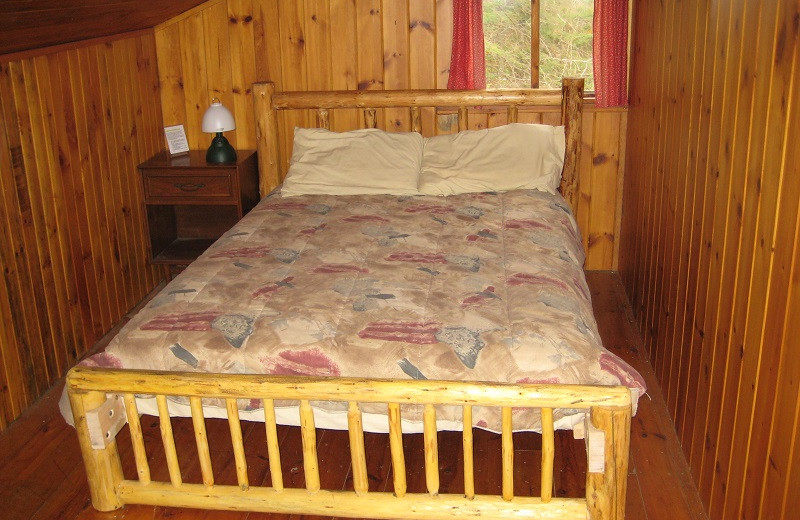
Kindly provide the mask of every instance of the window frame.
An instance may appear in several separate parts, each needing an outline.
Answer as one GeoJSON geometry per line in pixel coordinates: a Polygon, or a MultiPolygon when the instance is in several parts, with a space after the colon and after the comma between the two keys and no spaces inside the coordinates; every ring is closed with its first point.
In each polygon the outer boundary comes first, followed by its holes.
{"type": "Polygon", "coordinates": [[[531,0],[531,75],[531,88],[539,88],[540,76],[540,16],[540,0],[531,0]]]}

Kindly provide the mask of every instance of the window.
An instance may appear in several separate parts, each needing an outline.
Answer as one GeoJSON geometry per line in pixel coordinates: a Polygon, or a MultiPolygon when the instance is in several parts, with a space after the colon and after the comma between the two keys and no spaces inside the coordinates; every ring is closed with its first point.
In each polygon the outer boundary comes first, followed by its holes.
{"type": "Polygon", "coordinates": [[[484,0],[483,10],[486,62],[486,76],[487,88],[524,88],[529,87],[560,88],[562,76],[586,77],[585,91],[594,91],[592,72],[592,36],[593,0],[484,0]],[[539,37],[532,42],[531,33],[539,37]]]}

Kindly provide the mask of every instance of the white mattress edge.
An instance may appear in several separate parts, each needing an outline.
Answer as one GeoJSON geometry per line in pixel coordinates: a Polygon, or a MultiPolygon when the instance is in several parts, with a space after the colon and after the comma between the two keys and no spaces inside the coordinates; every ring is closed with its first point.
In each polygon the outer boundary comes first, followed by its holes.
{"type": "MultiPolygon", "coordinates": [[[[347,411],[333,411],[313,406],[315,427],[323,429],[347,430],[347,411]]],[[[362,415],[363,431],[373,433],[388,433],[388,425],[387,414],[364,413],[362,415]]],[[[300,425],[298,406],[275,407],[277,424],[295,426],[300,425]]],[[[157,416],[158,412],[155,397],[137,397],[136,402],[139,414],[157,416]]],[[[577,413],[555,420],[554,427],[558,430],[572,430],[575,425],[583,420],[585,413],[577,413]]],[[[188,404],[168,400],[169,414],[174,417],[191,417],[191,412],[188,404]]],[[[74,427],[74,422],[68,396],[65,388],[59,401],[59,407],[62,415],[67,423],[74,427]]],[[[256,422],[265,422],[262,408],[253,410],[239,410],[239,416],[241,420],[256,422]]],[[[227,412],[225,408],[216,406],[203,406],[205,418],[227,419],[227,412]]],[[[437,419],[437,431],[462,431],[461,421],[437,419]]],[[[423,433],[423,422],[401,419],[402,433],[423,433]]],[[[540,431],[522,429],[514,431],[540,431]]],[[[637,402],[634,398],[634,414],[637,402]]],[[[485,428],[481,428],[490,431],[495,431],[485,428]]]]}

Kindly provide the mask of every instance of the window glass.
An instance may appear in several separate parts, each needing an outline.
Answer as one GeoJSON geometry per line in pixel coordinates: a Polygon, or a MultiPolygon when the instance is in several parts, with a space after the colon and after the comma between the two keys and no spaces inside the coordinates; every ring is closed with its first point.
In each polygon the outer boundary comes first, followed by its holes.
{"type": "Polygon", "coordinates": [[[486,78],[487,88],[529,88],[531,84],[531,0],[484,0],[483,7],[485,56],[486,60],[486,78]]]}
{"type": "MultiPolygon", "coordinates": [[[[540,88],[560,88],[562,77],[586,77],[585,91],[593,91],[592,46],[593,0],[541,0],[540,17],[540,88]]],[[[530,0],[508,0],[510,1],[530,3],[530,0]]]]}
{"type": "MultiPolygon", "coordinates": [[[[539,25],[539,57],[533,57],[539,61],[539,86],[543,88],[560,88],[562,77],[586,77],[585,91],[594,91],[592,72],[592,34],[593,0],[540,0],[539,25]]],[[[531,0],[484,0],[483,7],[486,61],[487,88],[523,88],[531,86],[531,0]]]]}

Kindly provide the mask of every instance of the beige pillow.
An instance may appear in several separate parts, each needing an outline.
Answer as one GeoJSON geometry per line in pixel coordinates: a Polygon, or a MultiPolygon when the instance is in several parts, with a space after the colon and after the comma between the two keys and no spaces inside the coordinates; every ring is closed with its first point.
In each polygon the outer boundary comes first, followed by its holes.
{"type": "Polygon", "coordinates": [[[565,146],[564,127],[544,125],[515,123],[494,128],[433,137],[425,140],[419,192],[430,195],[451,195],[470,192],[503,191],[518,189],[535,189],[555,193],[559,187],[564,160],[565,146]]]}
{"type": "Polygon", "coordinates": [[[327,194],[340,195],[373,194],[416,195],[422,158],[423,139],[418,133],[391,133],[376,129],[365,129],[339,133],[321,129],[295,128],[293,151],[290,167],[281,190],[284,197],[308,194],[327,194]]]}

